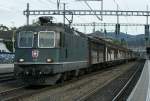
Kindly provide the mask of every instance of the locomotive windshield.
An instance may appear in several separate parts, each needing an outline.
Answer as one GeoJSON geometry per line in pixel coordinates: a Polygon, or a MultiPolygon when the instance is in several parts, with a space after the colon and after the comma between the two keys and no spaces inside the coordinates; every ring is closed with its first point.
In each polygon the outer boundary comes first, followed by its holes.
{"type": "Polygon", "coordinates": [[[39,33],[39,39],[38,46],[41,48],[51,48],[55,47],[55,32],[51,31],[42,31],[40,32],[39,33]]]}
{"type": "Polygon", "coordinates": [[[33,46],[33,34],[34,36],[33,32],[29,31],[23,31],[19,33],[19,42],[18,40],[19,43],[18,44],[20,48],[32,48],[33,46]]]}

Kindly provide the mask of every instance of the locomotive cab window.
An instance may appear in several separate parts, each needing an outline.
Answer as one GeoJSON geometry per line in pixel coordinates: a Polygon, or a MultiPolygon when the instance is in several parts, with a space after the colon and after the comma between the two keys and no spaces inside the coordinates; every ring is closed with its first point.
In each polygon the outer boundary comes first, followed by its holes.
{"type": "Polygon", "coordinates": [[[40,33],[39,31],[38,43],[38,47],[43,48],[54,48],[55,46],[55,32],[53,31],[41,31],[40,33]]]}
{"type": "Polygon", "coordinates": [[[21,48],[32,48],[33,46],[33,35],[34,35],[32,31],[23,31],[19,33],[19,34],[18,46],[21,48]]]}

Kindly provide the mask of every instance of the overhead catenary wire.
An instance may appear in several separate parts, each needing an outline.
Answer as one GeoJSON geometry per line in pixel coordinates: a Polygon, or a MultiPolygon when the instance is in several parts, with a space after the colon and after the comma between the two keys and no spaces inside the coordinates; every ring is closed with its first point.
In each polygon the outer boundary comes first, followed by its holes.
{"type": "MultiPolygon", "coordinates": [[[[87,1],[84,1],[85,3],[88,6],[88,8],[90,8],[91,11],[93,11],[92,7],[88,3],[87,1]]],[[[102,18],[99,17],[98,15],[94,14],[97,17],[98,20],[102,21],[102,18]]],[[[94,24],[94,26],[93,26],[93,32],[95,32],[95,24],[94,24]]],[[[96,23],[94,22],[94,23],[96,23]]]]}
{"type": "MultiPolygon", "coordinates": [[[[120,6],[118,5],[120,4],[115,1],[117,0],[113,0],[114,2],[117,6],[117,10],[122,10],[120,6]]],[[[128,20],[127,16],[124,16],[127,22],[128,24],[128,20]]],[[[128,29],[128,26],[126,26],[126,33],[128,29]]],[[[119,21],[119,18],[118,19],[119,21]]],[[[117,22],[118,22],[118,21],[117,20],[117,22]]]]}
{"type": "MultiPolygon", "coordinates": [[[[87,1],[84,1],[86,5],[90,8],[91,11],[93,11],[93,10],[90,5],[89,5],[87,1]]],[[[94,14],[98,19],[99,20],[101,21],[102,20],[98,15],[94,14]]]]}
{"type": "Polygon", "coordinates": [[[50,0],[45,0],[49,2],[50,3],[55,4],[57,3],[50,0]]]}

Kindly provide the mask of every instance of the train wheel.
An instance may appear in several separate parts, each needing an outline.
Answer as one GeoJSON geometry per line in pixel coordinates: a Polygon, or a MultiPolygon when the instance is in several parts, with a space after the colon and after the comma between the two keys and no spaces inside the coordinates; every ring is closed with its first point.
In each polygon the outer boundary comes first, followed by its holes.
{"type": "Polygon", "coordinates": [[[68,73],[66,72],[64,73],[63,73],[60,79],[60,83],[63,84],[67,79],[68,81],[68,73]]]}
{"type": "Polygon", "coordinates": [[[63,80],[66,81],[68,77],[66,72],[65,74],[64,72],[63,76],[63,80]]]}

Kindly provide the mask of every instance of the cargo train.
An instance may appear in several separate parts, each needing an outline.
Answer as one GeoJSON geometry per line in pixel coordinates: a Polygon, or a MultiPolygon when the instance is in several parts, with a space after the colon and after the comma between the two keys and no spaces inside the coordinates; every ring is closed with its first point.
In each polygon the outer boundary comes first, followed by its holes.
{"type": "Polygon", "coordinates": [[[52,23],[49,19],[44,17],[40,17],[40,25],[30,25],[21,27],[17,30],[15,45],[15,64],[14,71],[17,78],[30,85],[44,85],[48,84],[52,85],[58,82],[62,82],[73,77],[77,77],[86,73],[90,73],[92,71],[96,70],[124,62],[128,61],[129,60],[133,60],[135,57],[134,53],[130,50],[126,48],[113,44],[104,40],[100,38],[89,36],[80,32],[76,31],[68,26],[63,24],[56,23],[52,23]]]}

